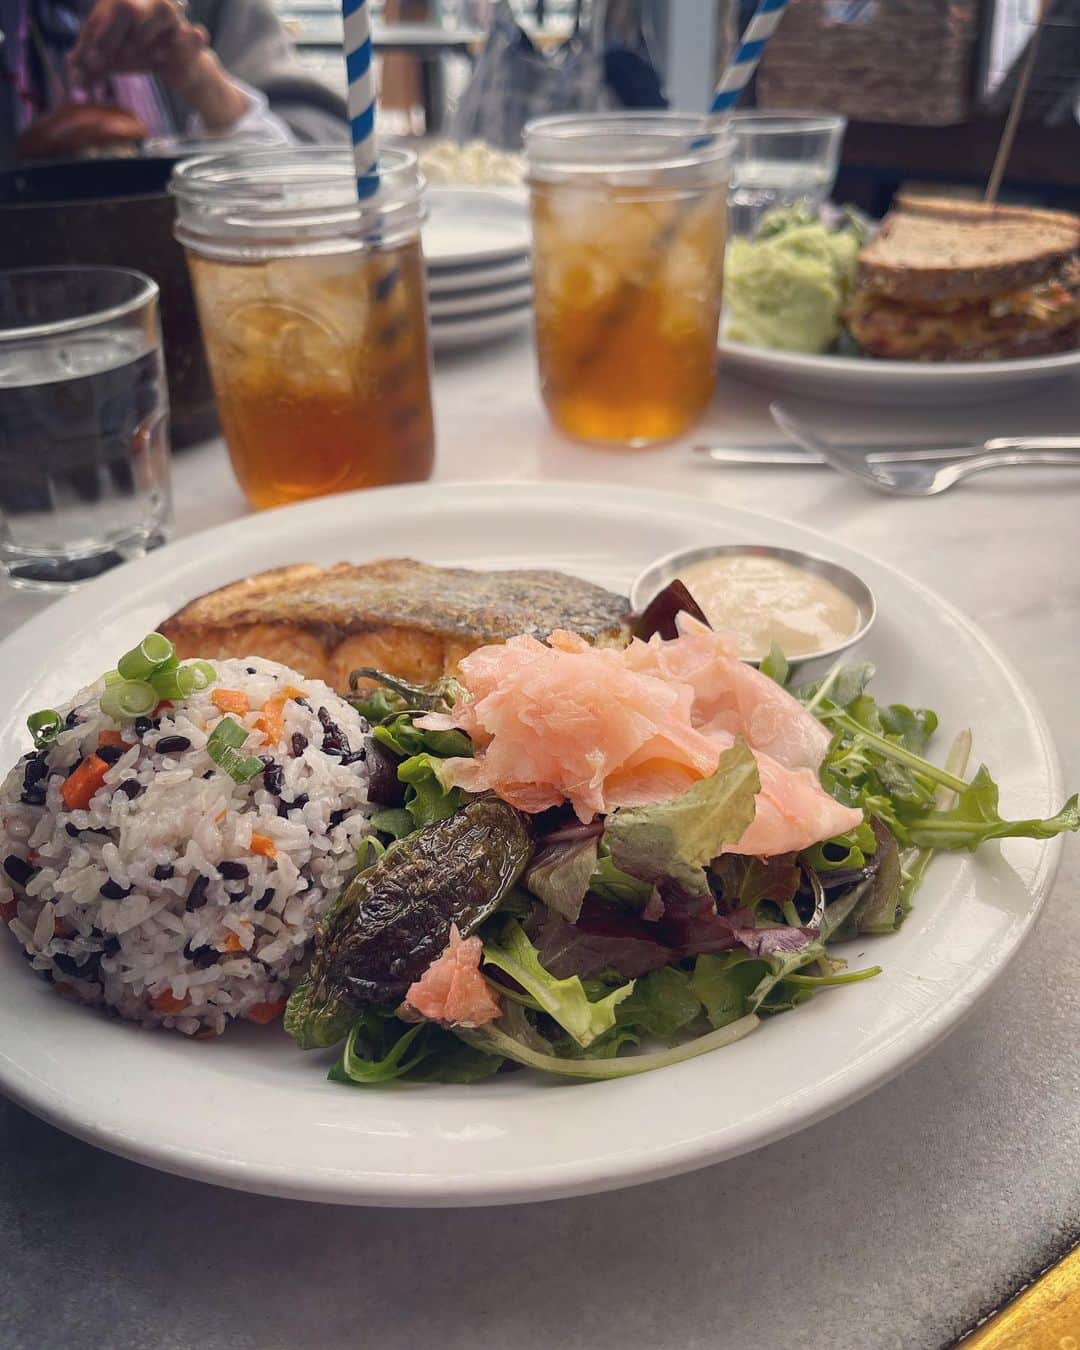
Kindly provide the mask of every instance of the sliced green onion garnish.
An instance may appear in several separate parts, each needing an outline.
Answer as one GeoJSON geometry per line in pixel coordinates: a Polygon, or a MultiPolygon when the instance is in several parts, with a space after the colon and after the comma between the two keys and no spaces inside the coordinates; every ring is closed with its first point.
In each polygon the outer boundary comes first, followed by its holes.
{"type": "Polygon", "coordinates": [[[122,682],[124,677],[120,675],[119,670],[110,670],[103,675],[103,680],[106,687],[118,683],[122,682]]]}
{"type": "Polygon", "coordinates": [[[63,720],[57,711],[50,709],[34,712],[27,719],[27,726],[32,737],[35,748],[39,750],[43,749],[54,741],[63,727],[63,720]]]}
{"type": "Polygon", "coordinates": [[[124,679],[135,681],[144,681],[176,657],[173,644],[161,634],[155,632],[150,634],[135,648],[124,654],[117,663],[117,670],[124,679]]]}
{"type": "Polygon", "coordinates": [[[123,720],[145,715],[153,709],[159,701],[159,696],[151,684],[140,680],[125,680],[107,687],[101,696],[100,706],[103,713],[114,720],[123,720]]]}
{"type": "Polygon", "coordinates": [[[242,755],[239,750],[250,733],[232,718],[224,717],[208,738],[206,747],[209,755],[236,782],[248,782],[266,767],[258,757],[242,755]]]}
{"type": "Polygon", "coordinates": [[[200,691],[206,688],[217,679],[217,673],[212,665],[206,661],[198,660],[188,664],[185,669],[190,670],[195,678],[194,691],[200,691]]]}
{"type": "Polygon", "coordinates": [[[223,747],[238,748],[242,746],[250,733],[231,717],[223,717],[208,738],[207,749],[213,759],[215,752],[223,747]]]}
{"type": "Polygon", "coordinates": [[[194,691],[196,686],[194,673],[186,665],[158,670],[150,676],[150,683],[160,699],[174,700],[188,698],[194,691]]]}
{"type": "Polygon", "coordinates": [[[252,756],[243,756],[238,752],[228,747],[224,747],[221,752],[221,758],[214,757],[219,766],[235,781],[239,783],[246,783],[263,771],[265,767],[259,758],[252,756]]]}
{"type": "Polygon", "coordinates": [[[265,766],[259,758],[252,756],[243,756],[233,750],[227,748],[224,752],[225,759],[220,763],[220,767],[238,783],[246,783],[264,770],[265,766]]]}

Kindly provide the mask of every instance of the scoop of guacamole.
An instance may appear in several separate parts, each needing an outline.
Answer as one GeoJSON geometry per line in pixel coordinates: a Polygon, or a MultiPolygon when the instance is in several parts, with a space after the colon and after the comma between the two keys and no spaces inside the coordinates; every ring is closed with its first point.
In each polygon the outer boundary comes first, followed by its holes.
{"type": "Polygon", "coordinates": [[[783,208],[766,214],[754,239],[733,239],[727,253],[724,298],[726,311],[725,335],[731,340],[753,346],[817,353],[827,350],[840,335],[840,314],[854,282],[856,256],[863,241],[863,231],[854,223],[831,231],[801,208],[783,208]]]}

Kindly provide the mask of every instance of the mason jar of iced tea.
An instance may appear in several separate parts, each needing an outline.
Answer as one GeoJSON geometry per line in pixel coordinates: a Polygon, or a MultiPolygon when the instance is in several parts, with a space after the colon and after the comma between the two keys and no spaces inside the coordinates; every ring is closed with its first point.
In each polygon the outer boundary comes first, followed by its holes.
{"type": "Polygon", "coordinates": [[[729,133],[707,127],[700,118],[660,113],[556,116],[533,121],[525,128],[534,240],[535,325],[542,396],[553,421],[571,436],[597,443],[647,445],[680,435],[699,417],[711,398],[715,381],[731,149],[729,133]]]}
{"type": "Polygon", "coordinates": [[[358,201],[351,153],[336,147],[299,147],[206,155],[181,163],[170,184],[178,206],[176,233],[186,250],[222,428],[236,475],[252,506],[267,507],[349,489],[427,479],[433,467],[434,442],[424,270],[419,234],[422,185],[414,154],[391,149],[381,152],[377,191],[358,201]]]}

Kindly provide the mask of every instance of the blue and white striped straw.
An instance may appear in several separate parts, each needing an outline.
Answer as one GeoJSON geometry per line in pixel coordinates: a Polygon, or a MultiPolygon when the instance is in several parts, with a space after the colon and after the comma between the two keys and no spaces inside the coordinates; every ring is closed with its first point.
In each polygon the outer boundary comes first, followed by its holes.
{"type": "Polygon", "coordinates": [[[358,197],[364,198],[372,195],[378,188],[375,118],[376,97],[368,0],[342,0],[344,46],[348,87],[347,106],[350,123],[358,197]]]}
{"type": "Polygon", "coordinates": [[[719,83],[710,108],[710,116],[732,111],[754,73],[767,43],[779,24],[790,0],[761,0],[744,33],[733,58],[719,83]]]}

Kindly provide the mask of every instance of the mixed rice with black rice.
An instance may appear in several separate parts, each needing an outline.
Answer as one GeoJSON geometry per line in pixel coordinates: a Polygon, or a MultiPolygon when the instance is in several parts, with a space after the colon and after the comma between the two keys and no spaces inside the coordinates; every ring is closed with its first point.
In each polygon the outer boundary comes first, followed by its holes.
{"type": "Polygon", "coordinates": [[[141,718],[117,722],[101,713],[102,681],[59,709],[64,727],[50,746],[26,754],[0,784],[0,914],[35,970],[68,995],[147,1025],[168,1025],[188,1034],[220,1033],[233,1017],[265,1022],[277,1016],[298,973],[319,915],[355,868],[357,846],[369,829],[364,719],[326,686],[264,659],[212,661],[218,679],[201,691],[141,718]],[[241,753],[260,757],[263,769],[248,782],[237,782],[212,759],[206,741],[224,715],[214,695],[223,689],[243,695],[249,710],[229,713],[249,733],[241,753]],[[106,763],[103,781],[84,809],[68,809],[63,784],[85,758],[95,754],[106,763]],[[283,733],[270,743],[259,710],[275,698],[281,705],[283,733]]]}

